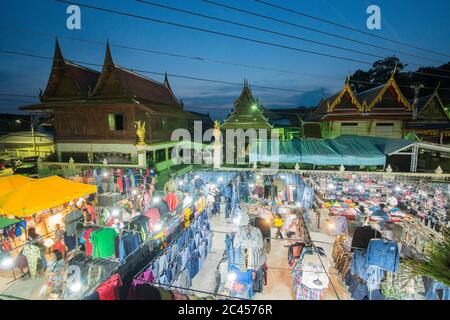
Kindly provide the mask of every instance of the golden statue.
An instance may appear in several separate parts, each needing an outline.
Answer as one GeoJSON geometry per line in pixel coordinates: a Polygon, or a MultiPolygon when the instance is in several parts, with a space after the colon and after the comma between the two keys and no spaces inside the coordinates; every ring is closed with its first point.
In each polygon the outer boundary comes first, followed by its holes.
{"type": "Polygon", "coordinates": [[[138,136],[138,141],[136,145],[140,146],[144,146],[146,145],[145,140],[145,131],[146,133],[145,124],[146,124],[145,121],[141,122],[142,121],[136,121],[135,123],[137,128],[136,132],[137,138],[138,136]]]}

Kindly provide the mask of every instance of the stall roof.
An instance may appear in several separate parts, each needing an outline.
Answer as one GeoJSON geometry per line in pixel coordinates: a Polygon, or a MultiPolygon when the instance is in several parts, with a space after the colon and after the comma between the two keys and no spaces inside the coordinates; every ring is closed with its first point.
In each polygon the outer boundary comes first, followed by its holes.
{"type": "Polygon", "coordinates": [[[397,152],[405,149],[412,146],[418,142],[409,140],[393,138],[374,137],[366,136],[344,135],[340,135],[333,140],[338,141],[357,141],[362,144],[366,145],[371,144],[375,146],[378,150],[386,155],[391,155],[397,152]]]}
{"type": "Polygon", "coordinates": [[[327,142],[332,146],[334,150],[342,156],[342,165],[358,165],[371,166],[384,165],[386,160],[386,156],[374,145],[371,143],[365,143],[360,140],[348,139],[350,140],[328,140],[327,142]]]}
{"type": "Polygon", "coordinates": [[[11,225],[13,225],[21,221],[17,219],[11,219],[3,217],[0,217],[0,229],[2,229],[11,225]]]}
{"type": "Polygon", "coordinates": [[[0,197],[0,214],[6,214],[18,217],[25,217],[30,216],[43,210],[52,208],[87,195],[97,192],[97,188],[93,185],[89,185],[71,181],[57,176],[51,176],[33,181],[25,184],[6,194],[0,197]]]}
{"type": "Polygon", "coordinates": [[[12,175],[10,176],[0,177],[0,197],[12,191],[21,186],[30,182],[35,181],[35,179],[20,175],[12,175]]]}
{"type": "Polygon", "coordinates": [[[279,151],[272,150],[275,146],[270,139],[264,143],[260,140],[253,144],[250,154],[250,161],[253,162],[257,161],[266,163],[270,162],[291,163],[304,163],[318,165],[381,165],[385,165],[386,156],[381,152],[372,144],[366,144],[356,140],[344,140],[340,141],[317,139],[302,139],[298,140],[279,140],[279,151]]]}

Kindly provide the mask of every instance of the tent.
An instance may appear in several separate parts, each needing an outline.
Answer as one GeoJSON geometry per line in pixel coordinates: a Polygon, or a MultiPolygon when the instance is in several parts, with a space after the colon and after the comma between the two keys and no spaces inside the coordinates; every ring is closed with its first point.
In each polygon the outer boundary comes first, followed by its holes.
{"type": "Polygon", "coordinates": [[[327,140],[328,144],[341,155],[342,159],[342,163],[340,164],[347,165],[376,166],[383,166],[386,160],[386,156],[375,146],[371,142],[366,142],[356,139],[339,140],[333,139],[335,140],[327,140]]]}
{"type": "Polygon", "coordinates": [[[7,227],[11,225],[13,225],[21,221],[22,220],[15,219],[11,219],[3,217],[0,217],[0,229],[6,228],[7,227]]]}
{"type": "Polygon", "coordinates": [[[0,197],[12,191],[21,186],[30,182],[35,181],[35,179],[20,175],[10,175],[12,176],[0,177],[0,197]]]}
{"type": "Polygon", "coordinates": [[[56,176],[52,176],[32,181],[25,184],[6,194],[0,196],[0,214],[5,214],[17,217],[27,217],[46,209],[52,208],[87,195],[98,192],[96,186],[75,182],[56,176]]]}
{"type": "Polygon", "coordinates": [[[278,140],[278,150],[272,140],[261,141],[263,140],[258,140],[251,144],[250,157],[250,162],[256,161],[266,163],[270,162],[289,163],[302,163],[318,165],[352,165],[356,166],[363,165],[367,166],[371,165],[378,166],[383,166],[387,157],[372,144],[350,139],[342,140],[304,139],[299,140],[278,140]]]}
{"type": "Polygon", "coordinates": [[[406,148],[414,146],[414,144],[417,142],[403,139],[378,137],[363,136],[345,135],[340,135],[333,140],[342,142],[347,141],[357,141],[365,145],[370,144],[374,145],[379,151],[386,155],[390,155],[400,150],[406,149],[406,148]]]}

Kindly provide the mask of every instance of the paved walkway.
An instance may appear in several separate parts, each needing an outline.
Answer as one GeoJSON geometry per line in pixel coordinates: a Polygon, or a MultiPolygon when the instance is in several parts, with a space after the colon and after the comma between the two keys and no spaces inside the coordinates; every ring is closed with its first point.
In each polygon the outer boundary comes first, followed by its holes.
{"type": "MultiPolygon", "coordinates": [[[[268,255],[268,283],[264,288],[263,293],[256,293],[253,297],[254,300],[291,300],[296,298],[293,289],[291,272],[287,262],[287,256],[289,240],[272,239],[272,244],[271,251],[268,255]]],[[[204,265],[197,276],[193,280],[191,289],[199,290],[213,293],[217,292],[220,280],[218,268],[225,251],[225,233],[231,231],[236,228],[234,224],[225,222],[223,210],[221,216],[213,216],[211,220],[211,229],[216,231],[213,237],[213,241],[212,250],[209,254],[204,265]]],[[[311,232],[311,236],[313,240],[317,241],[316,246],[322,247],[325,251],[331,266],[329,272],[332,285],[326,290],[324,300],[351,299],[349,294],[341,279],[341,275],[338,275],[331,257],[331,254],[334,238],[321,232],[311,232]]],[[[272,230],[272,236],[275,237],[275,230],[272,230]]],[[[196,295],[202,296],[202,294],[196,293],[196,295]]]]}

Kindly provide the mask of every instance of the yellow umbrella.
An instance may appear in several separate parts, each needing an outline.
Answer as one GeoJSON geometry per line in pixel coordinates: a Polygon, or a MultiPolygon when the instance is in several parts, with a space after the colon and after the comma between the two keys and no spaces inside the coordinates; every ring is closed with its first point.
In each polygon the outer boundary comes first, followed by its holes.
{"type": "Polygon", "coordinates": [[[0,214],[5,214],[17,217],[27,217],[46,209],[49,209],[90,194],[97,192],[97,187],[92,185],[84,184],[65,179],[57,176],[47,177],[48,178],[37,179],[31,182],[27,183],[4,195],[0,196],[0,214]]]}
{"type": "Polygon", "coordinates": [[[34,179],[20,175],[10,175],[12,176],[0,177],[0,197],[8,193],[25,184],[26,184],[36,180],[34,179]]]}

